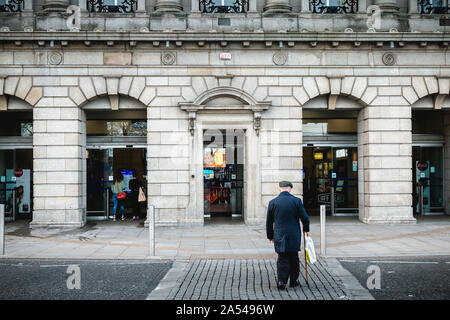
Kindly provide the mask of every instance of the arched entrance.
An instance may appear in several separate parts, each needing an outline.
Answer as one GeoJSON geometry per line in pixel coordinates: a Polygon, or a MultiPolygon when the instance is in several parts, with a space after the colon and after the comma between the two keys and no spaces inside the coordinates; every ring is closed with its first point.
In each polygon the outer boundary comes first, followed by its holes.
{"type": "Polygon", "coordinates": [[[260,148],[259,135],[262,113],[269,108],[270,103],[256,101],[250,96],[241,90],[233,88],[217,88],[205,92],[192,103],[180,103],[181,109],[189,112],[189,127],[191,135],[190,143],[191,173],[192,180],[188,213],[193,221],[203,222],[216,216],[239,216],[247,223],[260,222],[265,214],[261,199],[260,148]]]}
{"type": "Polygon", "coordinates": [[[26,102],[17,98],[10,96],[3,96],[7,101],[7,109],[0,112],[0,203],[5,205],[5,210],[6,218],[13,220],[20,218],[31,219],[33,207],[33,115],[32,106],[26,102]]]}
{"type": "Polygon", "coordinates": [[[346,97],[338,97],[335,110],[328,110],[327,96],[320,96],[303,104],[303,124],[302,128],[303,142],[303,192],[305,208],[310,215],[319,215],[320,205],[326,205],[327,214],[335,216],[358,216],[359,212],[358,169],[358,118],[362,105],[346,97]]]}
{"type": "MultiPolygon", "coordinates": [[[[131,195],[130,182],[135,175],[142,183],[146,194],[147,164],[147,109],[141,102],[125,96],[119,96],[116,110],[111,109],[110,101],[108,97],[99,98],[86,104],[83,108],[86,121],[86,176],[86,212],[88,220],[106,220],[113,217],[114,202],[112,198],[111,188],[114,176],[120,173],[124,178],[127,193],[131,195]]],[[[144,221],[146,210],[145,202],[137,206],[135,200],[128,196],[125,200],[125,217],[144,221]]],[[[120,210],[117,208],[117,214],[120,219],[120,210]]]]}
{"type": "Polygon", "coordinates": [[[445,157],[445,149],[449,142],[447,130],[450,117],[449,111],[445,110],[450,104],[450,99],[445,99],[443,103],[443,109],[434,109],[433,96],[426,96],[412,105],[412,179],[413,213],[418,216],[435,215],[443,215],[448,207],[446,199],[446,186],[445,172],[448,162],[445,157]]]}

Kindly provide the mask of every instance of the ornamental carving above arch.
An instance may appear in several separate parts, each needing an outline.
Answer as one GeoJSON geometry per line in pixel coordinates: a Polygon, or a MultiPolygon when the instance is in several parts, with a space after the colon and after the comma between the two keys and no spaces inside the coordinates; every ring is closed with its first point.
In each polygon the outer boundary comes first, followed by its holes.
{"type": "Polygon", "coordinates": [[[259,135],[261,124],[261,117],[263,112],[269,109],[272,103],[266,101],[260,102],[256,100],[250,95],[242,90],[231,87],[222,87],[209,90],[200,95],[194,102],[180,102],[179,105],[181,109],[189,113],[189,130],[192,136],[195,132],[195,125],[198,112],[207,110],[214,111],[233,111],[237,112],[242,111],[253,111],[253,126],[257,135],[259,135]],[[239,103],[228,104],[210,103],[213,101],[217,102],[222,97],[228,97],[239,103]]]}

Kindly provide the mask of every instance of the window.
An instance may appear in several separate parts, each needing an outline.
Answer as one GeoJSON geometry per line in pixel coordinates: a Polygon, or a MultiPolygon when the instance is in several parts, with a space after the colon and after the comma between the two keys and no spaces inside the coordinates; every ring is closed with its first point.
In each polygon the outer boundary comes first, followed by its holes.
{"type": "Polygon", "coordinates": [[[249,0],[200,0],[200,11],[204,13],[246,13],[249,9],[249,0]]]}
{"type": "Polygon", "coordinates": [[[33,125],[32,112],[19,112],[10,111],[0,113],[0,137],[9,137],[13,136],[18,137],[29,137],[33,136],[33,125]]]}
{"type": "Polygon", "coordinates": [[[23,8],[24,0],[0,0],[0,12],[22,12],[23,8]]]}
{"type": "Polygon", "coordinates": [[[87,120],[87,135],[90,136],[146,136],[147,132],[147,120],[87,120]]]}
{"type": "Polygon", "coordinates": [[[449,12],[448,9],[447,1],[443,0],[418,0],[418,9],[419,13],[424,14],[444,14],[449,12]]]}
{"type": "Polygon", "coordinates": [[[339,134],[355,134],[357,131],[357,123],[356,119],[303,119],[303,135],[316,135],[339,134]]]}
{"type": "Polygon", "coordinates": [[[87,10],[90,12],[100,12],[121,13],[130,13],[135,11],[137,7],[137,0],[87,0],[87,10]]]}
{"type": "Polygon", "coordinates": [[[358,8],[358,0],[310,0],[310,9],[312,13],[317,13],[321,14],[328,13],[336,13],[340,14],[349,13],[356,13],[358,8]]]}

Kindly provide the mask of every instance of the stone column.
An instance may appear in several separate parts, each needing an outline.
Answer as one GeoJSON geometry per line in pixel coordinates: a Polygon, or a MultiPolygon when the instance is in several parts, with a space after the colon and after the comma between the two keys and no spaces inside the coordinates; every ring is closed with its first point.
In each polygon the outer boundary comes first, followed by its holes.
{"type": "MultiPolygon", "coordinates": [[[[365,107],[361,112],[362,113],[358,119],[359,170],[363,170],[359,176],[360,188],[359,192],[360,204],[360,220],[366,223],[415,223],[412,205],[412,142],[411,119],[411,106],[400,96],[382,96],[375,100],[376,104],[365,107]]],[[[387,87],[384,91],[379,91],[379,95],[385,95],[396,94],[400,89],[396,87],[387,87]]]]}
{"type": "MultiPolygon", "coordinates": [[[[272,78],[274,79],[262,78],[259,79],[260,82],[265,81],[272,86],[268,88],[268,101],[280,101],[275,105],[271,106],[266,112],[262,113],[261,128],[259,138],[260,142],[261,184],[262,203],[264,207],[263,211],[259,213],[260,222],[264,221],[268,204],[270,200],[279,195],[279,187],[278,183],[283,180],[287,180],[293,182],[293,188],[292,192],[295,196],[302,197],[303,193],[303,178],[302,171],[303,167],[302,126],[302,109],[294,99],[291,100],[292,92],[290,87],[279,87],[277,86],[281,78],[272,78]]],[[[294,86],[295,80],[287,78],[286,83],[290,81],[294,86]]]]}
{"type": "Polygon", "coordinates": [[[411,14],[417,14],[418,12],[418,0],[408,0],[408,13],[411,14]]]}
{"type": "MultiPolygon", "coordinates": [[[[181,97],[162,97],[154,100],[147,110],[148,125],[147,129],[148,149],[147,158],[148,204],[155,208],[156,225],[172,225],[180,223],[202,223],[203,216],[198,220],[192,219],[188,214],[188,210],[191,178],[189,168],[191,159],[189,159],[189,140],[191,136],[188,127],[187,114],[177,106],[170,105],[170,101],[181,99],[181,97]]],[[[174,87],[174,95],[179,94],[174,87]]],[[[166,95],[168,87],[162,87],[161,91],[166,88],[166,95]]]]}
{"type": "Polygon", "coordinates": [[[310,0],[301,0],[301,13],[309,13],[311,12],[310,7],[310,0]]]}
{"type": "Polygon", "coordinates": [[[158,12],[181,12],[183,11],[183,7],[181,3],[181,0],[157,0],[155,6],[155,11],[158,12]]]}
{"type": "Polygon", "coordinates": [[[288,13],[292,11],[292,7],[290,5],[289,0],[266,0],[266,4],[264,8],[264,12],[267,13],[288,13]]]}
{"type": "Polygon", "coordinates": [[[191,13],[200,13],[200,4],[199,0],[191,0],[191,13]]]}
{"type": "Polygon", "coordinates": [[[78,0],[78,6],[82,12],[88,11],[87,10],[87,1],[85,0],[78,0]]]}
{"type": "Polygon", "coordinates": [[[250,1],[249,4],[249,12],[252,13],[257,13],[257,0],[248,0],[250,1]]]}
{"type": "Polygon", "coordinates": [[[23,12],[25,13],[28,12],[32,12],[33,10],[33,1],[31,0],[24,0],[24,8],[23,12]]]}
{"type": "Polygon", "coordinates": [[[70,4],[68,0],[44,0],[43,8],[45,13],[56,12],[65,12],[67,8],[70,4]]]}
{"type": "Polygon", "coordinates": [[[397,0],[375,0],[375,2],[374,4],[379,6],[382,12],[391,13],[398,13],[399,9],[399,7],[396,1],[397,0]]]}
{"type": "Polygon", "coordinates": [[[367,11],[367,0],[359,0],[358,2],[358,6],[357,13],[366,13],[367,11]]]}
{"type": "Polygon", "coordinates": [[[68,87],[44,87],[44,96],[33,109],[33,156],[34,178],[34,206],[32,226],[81,227],[85,225],[86,218],[86,127],[84,111],[78,108],[67,96],[68,87]]]}

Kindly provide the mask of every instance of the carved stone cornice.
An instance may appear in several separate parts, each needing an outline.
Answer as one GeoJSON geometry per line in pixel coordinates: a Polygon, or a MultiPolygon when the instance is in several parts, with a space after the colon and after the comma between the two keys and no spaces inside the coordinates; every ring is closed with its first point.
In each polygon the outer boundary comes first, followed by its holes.
{"type": "Polygon", "coordinates": [[[259,135],[261,124],[261,117],[263,112],[269,109],[271,102],[259,102],[255,104],[251,105],[202,105],[190,102],[180,102],[179,105],[181,109],[189,113],[189,130],[192,136],[194,135],[197,116],[197,113],[201,111],[221,111],[226,112],[233,111],[237,112],[242,111],[252,111],[253,115],[253,126],[257,135],[259,135]]]}

